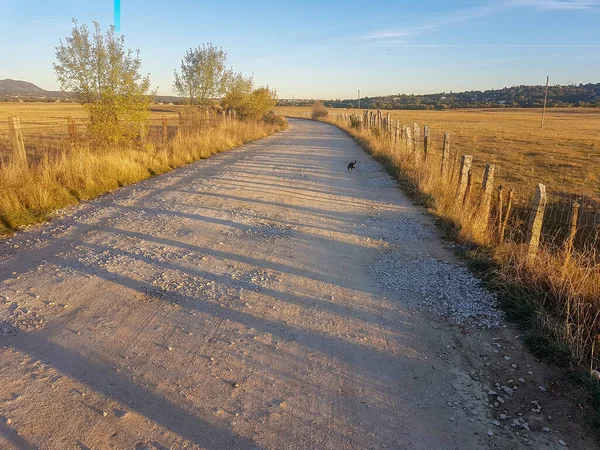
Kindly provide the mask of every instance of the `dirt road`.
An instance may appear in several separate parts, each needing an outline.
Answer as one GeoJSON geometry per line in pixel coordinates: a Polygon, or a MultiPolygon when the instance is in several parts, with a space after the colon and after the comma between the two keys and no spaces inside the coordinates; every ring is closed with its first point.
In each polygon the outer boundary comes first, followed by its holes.
{"type": "Polygon", "coordinates": [[[516,331],[504,325],[492,299],[453,257],[449,244],[439,240],[430,219],[404,197],[390,177],[340,130],[326,124],[294,120],[287,131],[88,202],[63,213],[52,222],[0,242],[0,448],[89,449],[394,449],[565,448],[595,448],[568,392],[554,373],[524,352],[516,331]],[[357,170],[349,174],[345,165],[356,158],[357,170]]]}

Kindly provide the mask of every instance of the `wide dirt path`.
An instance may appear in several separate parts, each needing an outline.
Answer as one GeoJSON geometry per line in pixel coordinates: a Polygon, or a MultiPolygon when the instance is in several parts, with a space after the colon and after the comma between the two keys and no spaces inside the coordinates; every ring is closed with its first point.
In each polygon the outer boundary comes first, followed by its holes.
{"type": "Polygon", "coordinates": [[[0,448],[89,449],[405,449],[562,448],[561,439],[572,448],[593,448],[593,443],[576,421],[578,410],[550,380],[551,373],[526,354],[511,328],[478,329],[502,323],[491,298],[453,257],[426,216],[403,196],[391,178],[340,130],[326,124],[295,120],[285,132],[123,189],[64,212],[52,222],[0,242],[0,448]],[[345,171],[348,161],[358,159],[356,172],[345,171]]]}

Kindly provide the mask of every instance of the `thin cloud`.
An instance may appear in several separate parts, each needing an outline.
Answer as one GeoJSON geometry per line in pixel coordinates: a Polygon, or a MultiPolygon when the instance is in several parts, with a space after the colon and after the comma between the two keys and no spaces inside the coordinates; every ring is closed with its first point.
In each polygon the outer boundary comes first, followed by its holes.
{"type": "Polygon", "coordinates": [[[452,11],[442,14],[438,14],[426,22],[419,25],[375,30],[362,34],[357,37],[361,40],[375,40],[401,38],[405,38],[416,35],[447,26],[475,19],[496,15],[507,10],[517,8],[531,8],[541,11],[566,11],[589,10],[600,10],[600,0],[503,0],[476,7],[452,11]]]}
{"type": "Polygon", "coordinates": [[[534,8],[539,10],[550,11],[584,10],[595,9],[600,8],[600,1],[583,1],[577,0],[573,1],[565,0],[512,0],[509,2],[516,6],[529,7],[534,8]]]}
{"type": "Polygon", "coordinates": [[[360,39],[371,40],[403,38],[423,33],[434,29],[474,19],[488,16],[496,14],[505,8],[499,4],[493,4],[478,7],[463,9],[437,15],[424,24],[420,25],[405,27],[397,27],[372,31],[359,36],[360,39]]]}

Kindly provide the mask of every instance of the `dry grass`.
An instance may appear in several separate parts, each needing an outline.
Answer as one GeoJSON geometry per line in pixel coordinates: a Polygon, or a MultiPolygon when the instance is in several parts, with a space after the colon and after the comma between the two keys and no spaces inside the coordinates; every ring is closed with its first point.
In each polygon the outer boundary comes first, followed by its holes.
{"type": "MultiPolygon", "coordinates": [[[[21,226],[45,220],[56,210],[84,199],[89,199],[101,194],[192,162],[266,136],[280,130],[280,126],[258,122],[222,122],[215,126],[205,127],[202,131],[191,134],[178,134],[165,145],[158,144],[134,145],[127,147],[104,150],[92,150],[84,145],[76,149],[63,148],[60,152],[43,152],[35,163],[24,166],[10,162],[0,167],[0,233],[6,233],[21,226]]],[[[56,110],[58,114],[75,112],[65,107],[56,110]]]]}
{"type": "MultiPolygon", "coordinates": [[[[599,333],[600,303],[600,268],[596,251],[592,249],[585,252],[574,253],[567,259],[563,249],[542,248],[533,263],[527,260],[522,247],[511,245],[505,245],[494,250],[494,258],[498,265],[498,275],[499,287],[510,295],[510,307],[529,305],[532,313],[526,320],[534,322],[530,324],[534,330],[542,330],[547,334],[546,345],[562,346],[576,365],[583,368],[597,369],[600,361],[596,356],[599,333]]],[[[516,317],[519,321],[524,318],[516,317]]]]}

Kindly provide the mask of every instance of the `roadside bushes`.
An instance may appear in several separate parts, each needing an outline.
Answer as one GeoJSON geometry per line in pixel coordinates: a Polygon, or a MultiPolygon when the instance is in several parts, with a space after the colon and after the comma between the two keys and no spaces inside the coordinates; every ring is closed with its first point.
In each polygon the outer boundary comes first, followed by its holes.
{"type": "Polygon", "coordinates": [[[312,108],[311,117],[314,120],[323,119],[327,117],[328,113],[326,108],[322,102],[318,101],[313,104],[312,108]]]}
{"type": "Polygon", "coordinates": [[[358,115],[351,115],[350,118],[350,127],[353,128],[358,129],[362,127],[362,123],[358,115]]]}
{"type": "Polygon", "coordinates": [[[228,82],[227,90],[225,95],[221,101],[221,107],[225,110],[234,110],[240,120],[261,120],[276,105],[277,99],[276,91],[267,86],[263,87],[255,88],[252,78],[247,77],[240,73],[232,74],[228,82]]]}
{"type": "Polygon", "coordinates": [[[268,124],[276,126],[281,128],[285,128],[287,126],[287,122],[285,118],[282,116],[275,114],[269,113],[263,116],[263,121],[268,124]]]}

